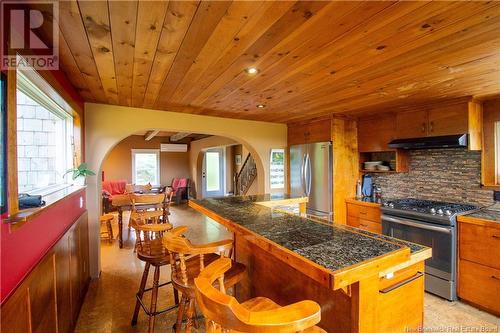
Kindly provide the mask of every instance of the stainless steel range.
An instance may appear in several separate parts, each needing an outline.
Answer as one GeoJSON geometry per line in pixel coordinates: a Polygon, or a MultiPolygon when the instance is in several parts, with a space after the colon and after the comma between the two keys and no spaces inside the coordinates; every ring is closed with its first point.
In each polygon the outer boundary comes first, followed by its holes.
{"type": "Polygon", "coordinates": [[[426,291],[430,292],[452,301],[457,299],[456,292],[456,274],[457,236],[456,219],[457,215],[468,213],[480,207],[470,205],[409,198],[385,201],[382,205],[382,224],[383,234],[427,246],[432,247],[432,258],[428,259],[425,264],[426,273],[425,286],[426,291]]]}

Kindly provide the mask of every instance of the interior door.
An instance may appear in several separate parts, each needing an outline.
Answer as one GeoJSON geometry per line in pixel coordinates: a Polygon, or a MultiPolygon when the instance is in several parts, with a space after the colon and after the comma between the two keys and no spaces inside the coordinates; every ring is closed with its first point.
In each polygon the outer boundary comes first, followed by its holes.
{"type": "Polygon", "coordinates": [[[224,196],[224,153],[223,148],[212,148],[205,151],[203,162],[202,177],[203,197],[217,197],[224,196]]]}

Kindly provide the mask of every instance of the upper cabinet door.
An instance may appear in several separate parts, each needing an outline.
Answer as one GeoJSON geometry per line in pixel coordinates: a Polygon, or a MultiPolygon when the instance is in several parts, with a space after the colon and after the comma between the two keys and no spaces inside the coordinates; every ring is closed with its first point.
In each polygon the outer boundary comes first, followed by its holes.
{"type": "Polygon", "coordinates": [[[392,114],[374,118],[360,120],[358,124],[358,148],[360,152],[375,152],[393,150],[387,147],[389,142],[396,138],[396,120],[393,114],[392,114]]]}
{"type": "Polygon", "coordinates": [[[396,117],[397,139],[407,138],[412,138],[423,137],[427,135],[428,131],[428,114],[427,110],[421,110],[417,111],[413,111],[409,112],[398,113],[396,117]]]}
{"type": "Polygon", "coordinates": [[[288,146],[290,146],[298,144],[302,144],[306,143],[306,138],[307,126],[305,125],[299,125],[295,124],[293,125],[288,125],[288,129],[287,136],[288,146]]]}
{"type": "Polygon", "coordinates": [[[307,125],[307,143],[324,142],[331,141],[331,122],[328,118],[324,120],[316,121],[312,122],[307,125]]]}
{"type": "Polygon", "coordinates": [[[464,103],[454,105],[444,106],[429,109],[428,116],[428,136],[436,136],[458,134],[463,134],[468,132],[468,105],[464,103]]]}

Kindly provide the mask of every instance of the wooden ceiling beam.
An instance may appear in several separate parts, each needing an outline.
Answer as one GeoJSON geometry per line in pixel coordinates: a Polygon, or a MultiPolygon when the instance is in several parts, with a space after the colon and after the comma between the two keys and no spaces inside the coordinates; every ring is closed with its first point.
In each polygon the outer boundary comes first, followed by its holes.
{"type": "Polygon", "coordinates": [[[180,132],[175,134],[171,136],[170,136],[169,140],[172,142],[176,142],[181,140],[191,135],[193,133],[182,132],[180,132]]]}
{"type": "Polygon", "coordinates": [[[149,141],[157,135],[160,131],[161,130],[153,130],[146,132],[146,134],[144,135],[144,139],[145,141],[149,141]]]}

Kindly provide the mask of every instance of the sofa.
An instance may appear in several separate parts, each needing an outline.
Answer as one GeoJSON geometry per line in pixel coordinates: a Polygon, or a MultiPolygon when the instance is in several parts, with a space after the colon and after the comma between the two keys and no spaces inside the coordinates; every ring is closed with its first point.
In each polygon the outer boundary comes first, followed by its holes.
{"type": "Polygon", "coordinates": [[[126,189],[127,187],[127,180],[110,180],[108,181],[102,181],[102,188],[103,212],[108,213],[115,209],[113,207],[111,204],[113,197],[119,195],[123,195],[127,193],[126,189]]]}
{"type": "Polygon", "coordinates": [[[173,178],[170,186],[168,186],[173,191],[172,196],[176,198],[175,199],[176,204],[180,204],[183,199],[188,200],[189,200],[189,191],[190,187],[189,180],[188,178],[173,178]]]}

